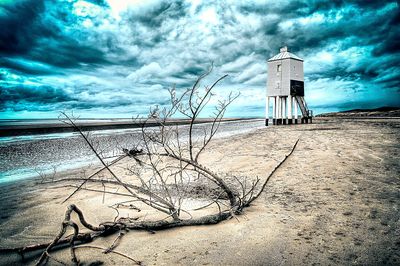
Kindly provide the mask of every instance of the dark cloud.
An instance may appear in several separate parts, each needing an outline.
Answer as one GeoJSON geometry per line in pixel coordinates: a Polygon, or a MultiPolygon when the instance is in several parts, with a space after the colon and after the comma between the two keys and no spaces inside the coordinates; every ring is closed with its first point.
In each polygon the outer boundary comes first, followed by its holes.
{"type": "Polygon", "coordinates": [[[2,87],[0,91],[0,110],[4,111],[6,107],[10,108],[16,104],[22,102],[26,102],[38,104],[51,104],[69,101],[75,100],[72,96],[67,94],[65,91],[51,87],[47,86],[29,86],[20,85],[16,86],[2,87]]]}
{"type": "Polygon", "coordinates": [[[383,25],[380,35],[376,37],[378,43],[373,51],[373,55],[378,56],[389,53],[389,54],[396,53],[400,53],[400,43],[399,39],[400,33],[400,10],[398,7],[395,13],[387,18],[389,22],[382,21],[383,25]]]}
{"type": "Polygon", "coordinates": [[[0,58],[0,65],[4,68],[6,68],[16,72],[28,75],[43,75],[58,74],[57,70],[51,67],[35,62],[18,59],[13,60],[9,58],[0,58]]]}
{"type": "MultiPolygon", "coordinates": [[[[204,66],[197,66],[193,65],[195,66],[190,66],[182,70],[184,71],[181,72],[194,76],[198,76],[205,72],[206,70],[204,66]]],[[[179,74],[174,75],[177,77],[179,77],[179,74]]]]}
{"type": "MultiPolygon", "coordinates": [[[[260,15],[277,14],[284,14],[286,18],[292,18],[298,16],[304,16],[312,13],[308,10],[310,9],[310,5],[302,1],[291,1],[293,2],[280,3],[282,2],[270,3],[254,3],[250,2],[240,5],[239,6],[239,11],[247,15],[251,15],[256,14],[260,15]]],[[[317,7],[313,7],[314,9],[317,7]]],[[[326,5],[321,6],[327,6],[326,5]]]]}
{"type": "Polygon", "coordinates": [[[14,3],[16,4],[3,4],[1,7],[4,11],[0,18],[0,24],[2,29],[0,32],[0,53],[4,56],[23,56],[28,59],[64,68],[78,67],[82,64],[106,64],[107,60],[105,54],[99,47],[88,40],[91,34],[90,32],[79,29],[80,25],[80,20],[73,13],[73,3],[61,1],[21,0],[14,3]],[[66,33],[65,30],[72,27],[76,27],[71,31],[77,34],[66,33]]]}
{"type": "Polygon", "coordinates": [[[186,6],[183,1],[178,1],[176,2],[163,2],[148,9],[144,13],[140,12],[131,15],[130,20],[134,22],[139,22],[146,26],[151,28],[155,28],[160,27],[162,23],[169,19],[178,19],[181,17],[185,16],[186,12],[186,6]]]}
{"type": "Polygon", "coordinates": [[[102,0],[86,0],[84,1],[88,2],[104,7],[109,7],[108,3],[106,2],[108,1],[102,0]]]}
{"type": "Polygon", "coordinates": [[[69,39],[71,40],[65,40],[61,43],[57,42],[53,42],[47,43],[45,49],[39,48],[34,50],[29,54],[28,58],[33,59],[40,59],[39,61],[58,67],[66,68],[70,68],[82,66],[82,64],[89,64],[93,66],[100,65],[108,64],[110,63],[105,57],[104,53],[98,49],[80,44],[77,41],[69,39]]]}
{"type": "Polygon", "coordinates": [[[40,0],[28,0],[26,1],[16,1],[15,4],[0,4],[0,10],[2,11],[0,14],[0,52],[3,54],[23,54],[29,51],[30,47],[34,46],[37,40],[43,36],[53,35],[55,33],[45,25],[41,23],[41,15],[44,10],[44,3],[40,0]]]}

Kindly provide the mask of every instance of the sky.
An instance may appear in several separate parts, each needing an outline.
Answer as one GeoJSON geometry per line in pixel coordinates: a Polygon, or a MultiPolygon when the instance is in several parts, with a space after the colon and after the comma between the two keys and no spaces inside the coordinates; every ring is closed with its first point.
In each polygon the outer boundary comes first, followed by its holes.
{"type": "Polygon", "coordinates": [[[178,93],[191,86],[198,76],[214,64],[213,73],[203,82],[204,87],[225,73],[229,75],[215,89],[216,97],[224,97],[232,91],[241,93],[225,115],[229,117],[260,117],[264,115],[267,75],[267,60],[279,52],[280,47],[287,45],[292,53],[304,59],[306,101],[314,113],[362,108],[374,108],[384,106],[400,106],[400,20],[399,3],[395,1],[332,0],[294,1],[227,1],[85,0],[0,0],[0,118],[6,119],[23,118],[56,118],[61,111],[72,111],[80,117],[92,118],[130,117],[145,114],[153,105],[168,106],[168,88],[175,86],[178,93]]]}

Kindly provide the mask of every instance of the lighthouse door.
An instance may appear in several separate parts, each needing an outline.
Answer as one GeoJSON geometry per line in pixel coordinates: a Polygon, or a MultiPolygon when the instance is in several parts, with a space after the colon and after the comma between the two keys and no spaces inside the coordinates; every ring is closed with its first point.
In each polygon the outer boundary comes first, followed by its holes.
{"type": "Polygon", "coordinates": [[[293,96],[304,96],[304,83],[303,81],[291,80],[290,81],[290,89],[291,87],[290,94],[293,96]]]}

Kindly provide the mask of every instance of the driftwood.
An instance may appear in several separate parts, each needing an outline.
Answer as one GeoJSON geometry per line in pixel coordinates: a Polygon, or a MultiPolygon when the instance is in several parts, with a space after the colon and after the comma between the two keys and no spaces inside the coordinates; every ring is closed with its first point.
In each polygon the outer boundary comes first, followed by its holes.
{"type": "MultiPolygon", "coordinates": [[[[200,93],[198,88],[202,79],[210,73],[211,69],[198,78],[193,87],[184,91],[180,97],[176,97],[175,90],[170,90],[171,100],[171,108],[157,109],[150,110],[148,118],[142,119],[140,147],[123,148],[122,155],[107,164],[102,153],[97,150],[89,132],[82,131],[68,115],[64,114],[64,122],[73,127],[82,137],[101,163],[102,168],[86,178],[67,178],[56,180],[51,180],[52,183],[80,182],[80,184],[70,185],[76,189],[64,200],[71,200],[76,193],[87,190],[105,194],[112,194],[124,197],[128,199],[111,207],[118,213],[113,221],[101,223],[97,226],[90,224],[85,218],[81,210],[73,204],[69,205],[59,231],[55,238],[49,243],[40,244],[17,248],[0,249],[0,253],[11,252],[16,252],[23,255],[29,252],[43,250],[35,265],[44,265],[49,259],[57,260],[50,255],[51,250],[57,247],[70,247],[71,262],[78,266],[79,262],[75,250],[79,248],[90,248],[102,250],[106,253],[112,253],[124,257],[137,264],[141,262],[114,250],[127,230],[145,230],[151,232],[175,227],[216,224],[239,215],[257,199],[265,189],[268,182],[274,174],[292,154],[298,143],[297,139],[291,150],[266,178],[261,185],[259,178],[236,177],[232,175],[224,176],[213,171],[200,162],[200,157],[216,133],[219,127],[226,109],[238,95],[234,96],[231,93],[227,99],[219,101],[215,109],[213,120],[208,128],[204,129],[203,136],[199,139],[194,135],[196,119],[214,95],[211,90],[226,76],[221,77],[209,87],[205,87],[205,93],[200,93]],[[137,218],[119,217],[118,208],[132,202],[137,202],[155,211],[167,215],[163,220],[141,220],[137,218]],[[203,197],[210,202],[203,206],[192,210],[185,210],[182,205],[190,196],[192,192],[188,190],[194,179],[210,185],[215,193],[204,192],[203,197]],[[120,177],[113,170],[111,166],[125,158],[132,159],[134,166],[130,167],[131,178],[141,185],[133,184],[120,177]],[[177,112],[190,120],[186,140],[183,141],[179,127],[167,126],[167,120],[173,117],[177,112]],[[81,245],[92,241],[96,238],[118,233],[117,237],[108,249],[90,245],[81,245]],[[218,206],[218,212],[204,215],[198,218],[193,218],[191,211],[204,210],[212,205],[218,206]],[[77,213],[80,224],[90,232],[81,232],[77,222],[71,219],[71,213],[77,213]],[[149,128],[145,125],[149,119],[157,121],[158,128],[149,128]],[[118,187],[125,191],[106,191],[106,184],[118,187]],[[110,179],[95,178],[101,172],[109,173],[110,179]],[[85,187],[89,184],[101,184],[103,189],[85,187]],[[68,226],[73,229],[73,235],[65,236],[68,226]],[[189,215],[190,219],[183,219],[181,215],[189,215]]],[[[138,211],[143,210],[133,205],[127,205],[138,211]]]]}
{"type": "MultiPolygon", "coordinates": [[[[81,244],[92,242],[95,238],[114,233],[122,229],[155,231],[160,230],[184,226],[207,225],[216,224],[232,217],[232,212],[223,212],[202,217],[197,219],[174,221],[154,221],[132,222],[130,219],[122,218],[115,222],[109,222],[102,224],[97,227],[90,224],[86,221],[81,211],[73,204],[68,207],[66,214],[66,219],[59,234],[52,242],[14,248],[4,248],[0,249],[0,253],[5,253],[16,252],[22,256],[26,253],[46,249],[41,258],[36,265],[43,263],[51,248],[56,245],[61,246],[73,242],[81,244]],[[69,226],[70,216],[73,210],[78,214],[80,221],[84,227],[93,231],[94,232],[78,233],[68,237],[61,238],[65,231],[66,226],[69,226]]],[[[247,207],[261,195],[270,179],[274,174],[292,154],[296,147],[299,140],[297,140],[289,153],[285,157],[271,172],[267,177],[258,193],[248,201],[245,207],[247,207]]],[[[130,258],[132,260],[139,264],[141,263],[130,258]]],[[[77,248],[72,246],[72,249],[77,248]]]]}

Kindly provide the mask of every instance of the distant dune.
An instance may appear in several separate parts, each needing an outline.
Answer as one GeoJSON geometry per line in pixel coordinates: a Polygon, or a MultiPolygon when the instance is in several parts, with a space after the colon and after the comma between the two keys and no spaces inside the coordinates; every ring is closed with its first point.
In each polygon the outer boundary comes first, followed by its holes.
{"type": "Polygon", "coordinates": [[[346,111],[338,112],[326,113],[318,115],[316,116],[319,117],[400,117],[400,107],[379,107],[381,108],[371,109],[355,109],[346,111]]]}

